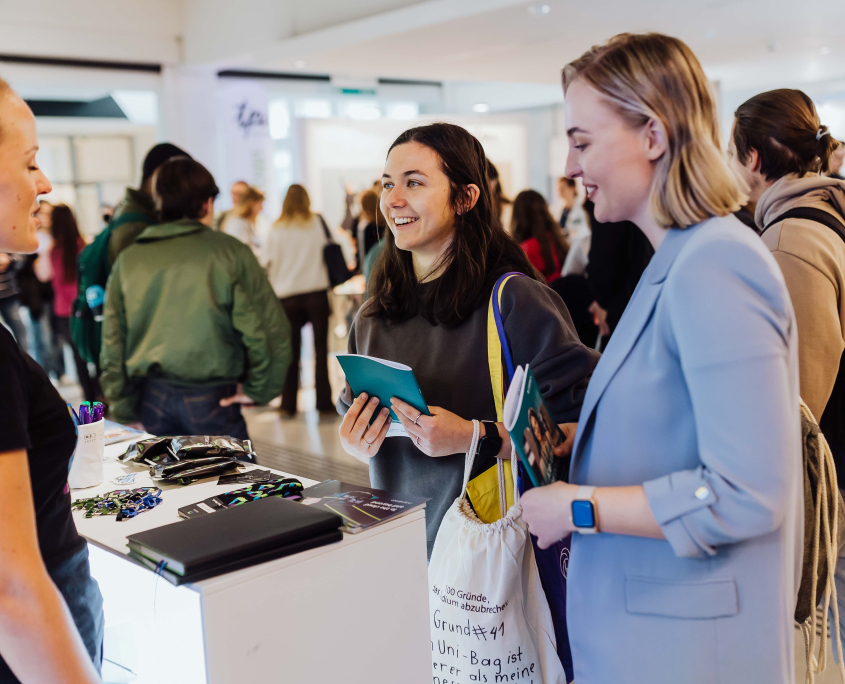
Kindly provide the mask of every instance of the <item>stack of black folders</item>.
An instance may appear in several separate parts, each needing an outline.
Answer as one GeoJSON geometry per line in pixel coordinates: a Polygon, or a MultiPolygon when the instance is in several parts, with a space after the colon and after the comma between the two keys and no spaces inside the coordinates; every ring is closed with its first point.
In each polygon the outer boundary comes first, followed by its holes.
{"type": "Polygon", "coordinates": [[[342,519],[337,515],[277,497],[268,497],[248,504],[225,509],[214,514],[181,521],[129,536],[128,543],[131,558],[177,585],[194,582],[336,542],[342,540],[342,519]]]}

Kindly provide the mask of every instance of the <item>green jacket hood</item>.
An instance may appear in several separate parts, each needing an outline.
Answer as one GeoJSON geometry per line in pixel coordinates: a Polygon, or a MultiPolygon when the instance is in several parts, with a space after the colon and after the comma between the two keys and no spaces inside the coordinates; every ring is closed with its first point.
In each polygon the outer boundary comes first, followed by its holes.
{"type": "Polygon", "coordinates": [[[145,242],[166,239],[186,235],[203,231],[211,231],[209,227],[194,219],[181,219],[181,220],[169,223],[149,226],[136,238],[136,242],[145,242]]]}
{"type": "Polygon", "coordinates": [[[115,215],[123,213],[138,212],[145,214],[151,219],[155,220],[156,211],[153,198],[145,192],[141,190],[131,188],[127,188],[125,194],[123,202],[119,206],[115,215]]]}

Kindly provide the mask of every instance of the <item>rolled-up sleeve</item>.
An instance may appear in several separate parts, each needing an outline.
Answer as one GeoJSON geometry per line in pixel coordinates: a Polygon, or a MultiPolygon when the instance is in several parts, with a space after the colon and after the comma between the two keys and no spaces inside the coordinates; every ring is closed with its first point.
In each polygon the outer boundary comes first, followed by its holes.
{"type": "Polygon", "coordinates": [[[686,381],[695,418],[700,466],[694,469],[677,471],[643,484],[654,517],[678,556],[703,557],[716,554],[719,545],[731,544],[773,532],[782,525],[801,472],[800,422],[794,357],[789,348],[794,343],[793,320],[786,290],[773,263],[746,245],[716,243],[697,250],[693,259],[675,265],[664,288],[671,314],[673,338],[686,381]]]}

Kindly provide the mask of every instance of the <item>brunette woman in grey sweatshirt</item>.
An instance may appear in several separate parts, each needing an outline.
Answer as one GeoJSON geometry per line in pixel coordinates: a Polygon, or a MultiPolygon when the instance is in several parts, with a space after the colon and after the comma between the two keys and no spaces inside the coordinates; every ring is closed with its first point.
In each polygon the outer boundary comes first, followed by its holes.
{"type": "MultiPolygon", "coordinates": [[[[373,487],[430,498],[425,511],[429,557],[442,517],[461,491],[465,456],[473,436],[472,419],[490,421],[501,439],[500,458],[510,458],[511,440],[496,415],[487,350],[488,303],[494,284],[502,274],[515,271],[528,276],[511,278],[505,285],[500,306],[514,365],[530,365],[553,418],[559,423],[576,420],[598,354],[581,344],[563,301],[533,269],[522,250],[493,219],[486,173],[486,158],[480,143],[462,127],[440,123],[409,129],[396,140],[389,151],[384,170],[381,209],[388,223],[385,245],[373,272],[370,291],[375,295],[361,307],[349,335],[348,352],[378,357],[412,367],[432,416],[426,416],[397,398],[392,405],[410,437],[386,437],[391,420],[385,407],[370,427],[366,427],[379,403],[390,404],[393,397],[353,396],[348,384],[338,400],[338,411],[345,416],[339,431],[345,451],[368,464],[373,487]]],[[[476,458],[472,478],[494,465],[495,457],[476,458]]]]}

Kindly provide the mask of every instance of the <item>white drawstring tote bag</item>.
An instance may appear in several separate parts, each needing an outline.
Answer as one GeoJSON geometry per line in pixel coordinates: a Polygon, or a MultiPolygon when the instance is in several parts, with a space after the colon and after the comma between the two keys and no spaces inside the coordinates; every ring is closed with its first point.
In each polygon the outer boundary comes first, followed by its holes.
{"type": "MultiPolygon", "coordinates": [[[[474,420],[474,435],[466,460],[462,492],[444,516],[435,541],[429,567],[433,684],[467,684],[505,682],[525,684],[566,684],[565,674],[555,648],[553,624],[541,583],[519,500],[516,455],[512,448],[511,459],[514,487],[514,504],[499,521],[489,524],[481,523],[467,501],[466,492],[479,436],[479,422],[474,420]]],[[[500,498],[505,494],[503,461],[498,461],[500,498]]]]}

